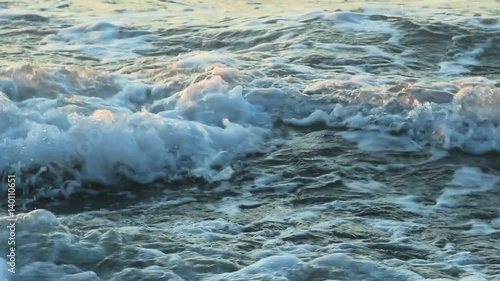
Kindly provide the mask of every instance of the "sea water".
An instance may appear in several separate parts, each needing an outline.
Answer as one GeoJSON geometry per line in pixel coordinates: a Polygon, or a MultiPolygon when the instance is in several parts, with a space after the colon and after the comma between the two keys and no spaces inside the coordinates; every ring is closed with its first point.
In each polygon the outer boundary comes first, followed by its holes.
{"type": "Polygon", "coordinates": [[[170,280],[175,281],[227,280],[312,281],[329,280],[370,281],[451,280],[476,281],[500,279],[500,126],[500,4],[496,1],[279,1],[151,1],[76,0],[70,1],[5,1],[0,4],[0,162],[2,192],[7,192],[7,175],[17,175],[16,274],[8,272],[7,260],[8,216],[0,217],[1,256],[0,281],[170,280]]]}

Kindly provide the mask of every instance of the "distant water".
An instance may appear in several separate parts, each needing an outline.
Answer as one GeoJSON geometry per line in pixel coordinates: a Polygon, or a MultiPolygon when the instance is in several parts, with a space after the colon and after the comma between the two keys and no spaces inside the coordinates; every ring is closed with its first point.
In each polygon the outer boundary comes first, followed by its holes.
{"type": "MultiPolygon", "coordinates": [[[[173,281],[327,281],[500,280],[500,11],[499,1],[430,1],[410,5],[408,1],[151,1],[78,0],[72,1],[3,1],[0,5],[0,172],[4,179],[0,186],[5,193],[7,174],[17,175],[18,213],[17,274],[11,274],[0,264],[0,281],[138,281],[168,280],[173,281]]],[[[0,258],[7,259],[8,220],[5,216],[0,219],[0,258]]]]}

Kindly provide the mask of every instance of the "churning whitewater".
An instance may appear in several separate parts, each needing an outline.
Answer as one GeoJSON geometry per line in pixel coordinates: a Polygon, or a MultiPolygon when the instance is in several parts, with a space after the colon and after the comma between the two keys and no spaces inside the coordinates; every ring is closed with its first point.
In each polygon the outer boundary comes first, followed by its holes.
{"type": "MultiPolygon", "coordinates": [[[[51,1],[6,1],[0,5],[0,156],[1,190],[7,192],[7,176],[15,175],[18,206],[16,233],[16,274],[8,272],[8,216],[0,217],[0,281],[150,281],[157,280],[182,281],[329,281],[406,281],[429,280],[492,281],[500,278],[500,69],[500,7],[496,0],[473,3],[453,1],[413,4],[394,1],[269,1],[260,3],[252,1],[51,1]]],[[[6,214],[6,200],[0,210],[6,214]]]]}

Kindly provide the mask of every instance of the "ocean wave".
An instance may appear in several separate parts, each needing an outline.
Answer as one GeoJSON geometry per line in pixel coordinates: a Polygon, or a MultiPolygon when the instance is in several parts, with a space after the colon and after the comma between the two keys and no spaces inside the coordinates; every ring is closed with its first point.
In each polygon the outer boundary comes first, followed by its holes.
{"type": "Polygon", "coordinates": [[[152,85],[122,75],[101,73],[86,69],[46,69],[30,65],[2,70],[0,105],[2,119],[0,148],[5,151],[0,158],[0,169],[5,172],[15,170],[22,179],[24,187],[52,186],[52,194],[60,193],[68,195],[81,188],[84,183],[111,185],[126,181],[145,184],[160,180],[172,180],[191,177],[212,181],[228,180],[233,175],[232,160],[271,149],[279,139],[270,137],[276,121],[304,127],[320,124],[345,131],[341,136],[367,150],[418,151],[427,145],[447,150],[460,149],[473,155],[500,151],[499,109],[500,91],[494,82],[484,78],[461,79],[445,83],[400,82],[387,79],[382,85],[380,80],[368,75],[345,75],[336,79],[321,79],[301,89],[258,88],[262,79],[251,73],[217,67],[209,71],[206,76],[178,91],[167,94],[160,90],[161,85],[152,85]],[[238,84],[242,81],[250,81],[245,88],[238,84]]]}

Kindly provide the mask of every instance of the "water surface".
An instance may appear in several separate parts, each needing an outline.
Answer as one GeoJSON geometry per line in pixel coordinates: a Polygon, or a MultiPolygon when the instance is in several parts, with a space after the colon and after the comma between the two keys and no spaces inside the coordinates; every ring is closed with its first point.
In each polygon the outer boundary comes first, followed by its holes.
{"type": "MultiPolygon", "coordinates": [[[[16,275],[0,265],[0,281],[172,280],[367,281],[453,280],[476,281],[500,279],[500,159],[500,30],[498,1],[343,1],[107,1],[3,1],[0,6],[0,170],[4,178],[13,172],[17,177],[18,214],[16,275]]],[[[9,236],[6,227],[1,227],[2,242],[9,236]]],[[[0,253],[4,257],[8,248],[2,246],[0,253]]]]}

